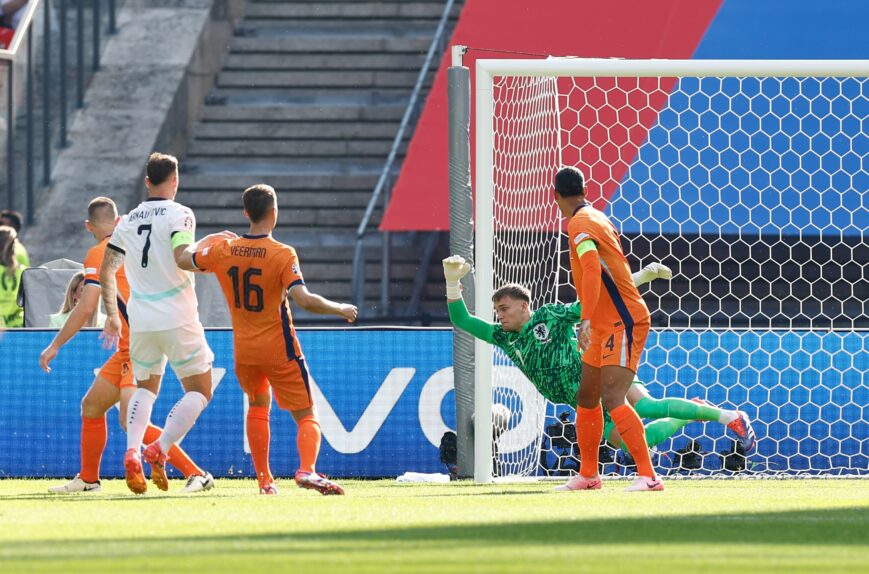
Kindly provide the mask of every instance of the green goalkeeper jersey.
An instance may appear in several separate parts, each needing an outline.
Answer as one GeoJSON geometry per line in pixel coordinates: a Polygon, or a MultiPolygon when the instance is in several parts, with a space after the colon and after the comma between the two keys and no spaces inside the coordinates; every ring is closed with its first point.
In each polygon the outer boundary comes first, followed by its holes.
{"type": "Polygon", "coordinates": [[[582,315],[579,302],[568,304],[547,304],[534,311],[530,319],[519,332],[505,331],[499,324],[492,324],[470,315],[463,300],[448,303],[450,318],[455,325],[476,337],[500,348],[532,383],[544,397],[552,402],[574,405],[581,378],[581,355],[577,349],[576,325],[582,315]]]}

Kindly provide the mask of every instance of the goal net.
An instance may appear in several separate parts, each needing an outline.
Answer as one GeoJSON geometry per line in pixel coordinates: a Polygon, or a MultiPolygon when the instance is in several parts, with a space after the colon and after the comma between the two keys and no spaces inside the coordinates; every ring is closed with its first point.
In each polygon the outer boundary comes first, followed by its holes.
{"type": "MultiPolygon", "coordinates": [[[[640,288],[652,314],[652,329],[638,374],[653,397],[701,399],[728,409],[743,409],[753,421],[759,440],[757,450],[746,458],[723,424],[692,422],[654,449],[661,474],[869,475],[869,353],[869,312],[869,248],[864,239],[869,217],[867,62],[803,62],[550,60],[478,60],[476,95],[476,310],[485,315],[493,290],[511,281],[530,288],[534,306],[574,300],[563,220],[553,201],[552,180],[560,166],[576,166],[586,174],[592,205],[608,214],[621,233],[623,247],[634,272],[650,262],[662,262],[675,272],[671,281],[660,280],[640,288]]],[[[573,406],[548,403],[500,350],[477,346],[475,477],[565,476],[578,470],[573,406]]],[[[613,475],[634,472],[623,453],[602,444],[602,471],[613,475]]]]}

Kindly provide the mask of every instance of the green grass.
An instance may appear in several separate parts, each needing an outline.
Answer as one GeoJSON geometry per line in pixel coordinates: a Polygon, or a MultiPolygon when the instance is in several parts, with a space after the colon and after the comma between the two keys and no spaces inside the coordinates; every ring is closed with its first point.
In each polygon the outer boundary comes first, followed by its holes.
{"type": "Polygon", "coordinates": [[[860,480],[798,481],[669,481],[665,493],[623,494],[624,482],[607,482],[602,492],[552,493],[553,483],[478,486],[467,482],[444,485],[398,485],[391,481],[345,481],[346,497],[323,497],[311,491],[300,491],[284,480],[280,497],[259,496],[251,480],[219,480],[216,490],[193,496],[150,494],[138,498],[128,493],[122,481],[104,481],[101,495],[52,496],[43,493],[55,480],[4,480],[0,482],[0,570],[4,572],[248,572],[361,572],[504,573],[563,572],[653,573],[860,572],[869,562],[869,483],[860,480]]]}

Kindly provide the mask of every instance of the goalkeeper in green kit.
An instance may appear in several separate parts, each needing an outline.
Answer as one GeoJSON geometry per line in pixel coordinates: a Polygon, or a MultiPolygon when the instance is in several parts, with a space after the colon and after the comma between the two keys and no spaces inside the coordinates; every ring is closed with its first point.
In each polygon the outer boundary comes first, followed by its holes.
{"type": "MultiPolygon", "coordinates": [[[[577,391],[581,382],[581,354],[577,345],[576,326],[581,316],[580,302],[568,304],[547,304],[532,312],[530,291],[521,285],[508,284],[495,291],[492,300],[499,324],[489,323],[469,314],[462,298],[460,280],[471,271],[470,265],[461,256],[452,256],[443,260],[449,312],[452,323],[477,338],[499,347],[515,364],[545,398],[554,403],[575,405],[577,391]]],[[[745,413],[715,407],[698,399],[654,399],[641,382],[635,378],[626,397],[641,419],[655,419],[644,427],[649,447],[662,443],[692,421],[718,421],[734,432],[748,454],[754,448],[755,434],[745,413]]],[[[673,273],[665,266],[654,262],[633,275],[635,285],[639,286],[657,278],[669,279],[673,273]]],[[[614,447],[626,450],[611,419],[605,411],[603,437],[614,447]]],[[[569,490],[563,486],[557,489],[569,490]]]]}

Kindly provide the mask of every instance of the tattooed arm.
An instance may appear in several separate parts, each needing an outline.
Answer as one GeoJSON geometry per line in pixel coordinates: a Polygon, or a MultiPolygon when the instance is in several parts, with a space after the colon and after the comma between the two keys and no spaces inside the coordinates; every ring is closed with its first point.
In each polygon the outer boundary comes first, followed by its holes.
{"type": "Polygon", "coordinates": [[[103,332],[100,337],[103,341],[103,347],[117,349],[121,334],[122,327],[119,315],[117,300],[117,288],[116,273],[123,264],[124,258],[123,253],[109,246],[106,250],[100,271],[100,282],[104,307],[107,317],[103,332]]]}

